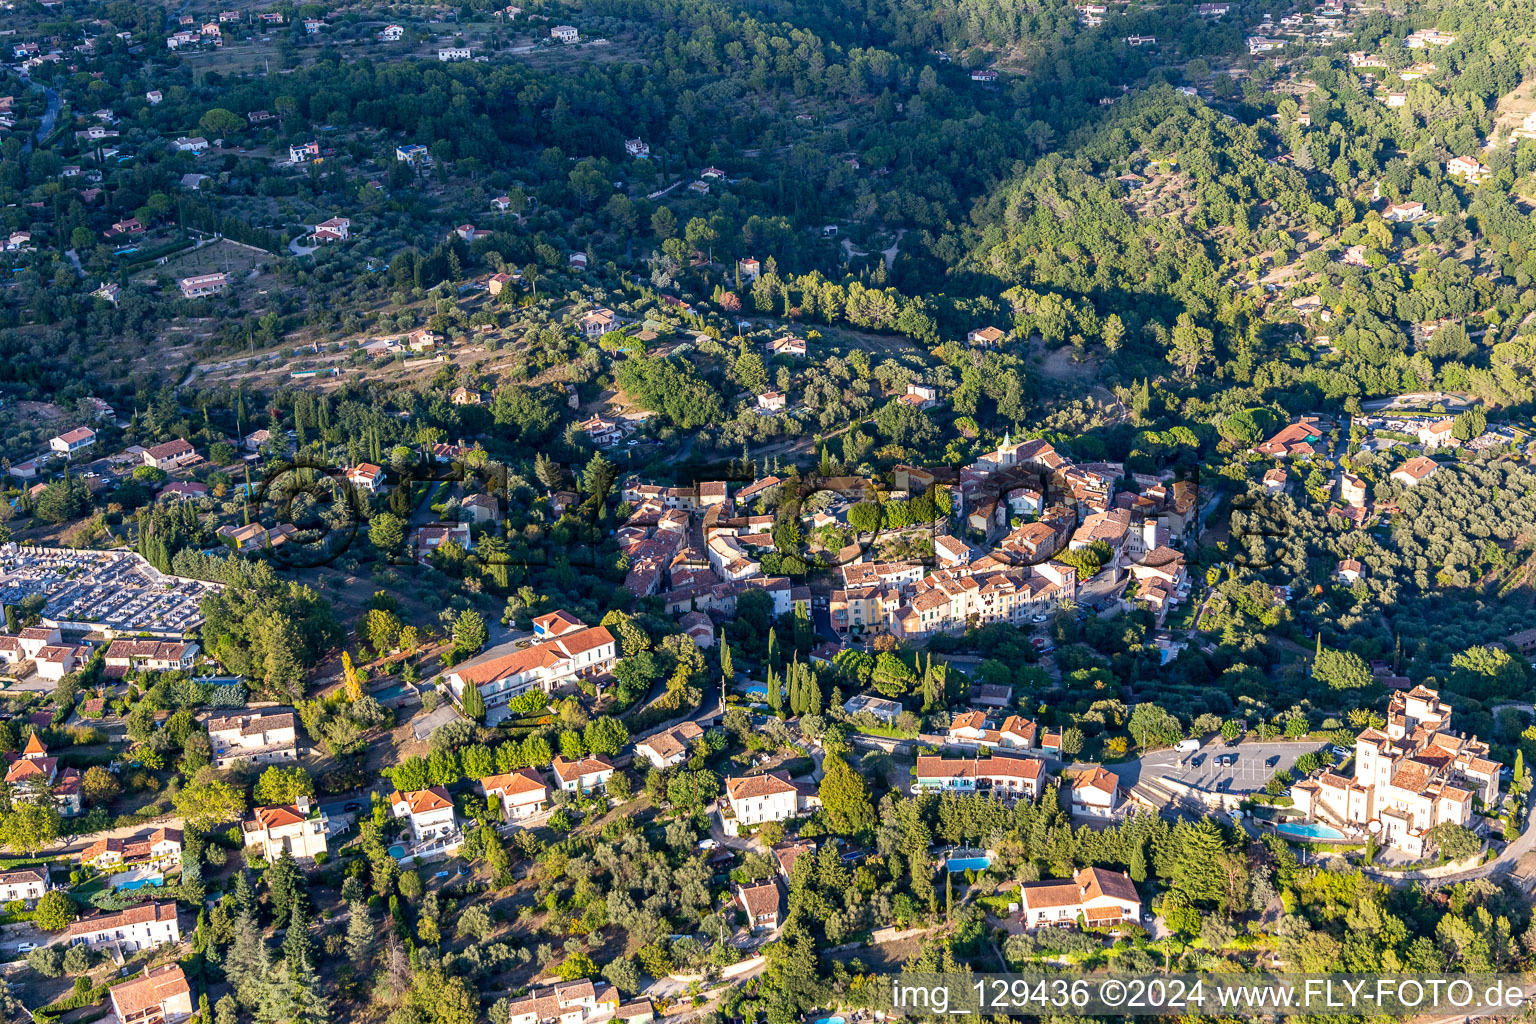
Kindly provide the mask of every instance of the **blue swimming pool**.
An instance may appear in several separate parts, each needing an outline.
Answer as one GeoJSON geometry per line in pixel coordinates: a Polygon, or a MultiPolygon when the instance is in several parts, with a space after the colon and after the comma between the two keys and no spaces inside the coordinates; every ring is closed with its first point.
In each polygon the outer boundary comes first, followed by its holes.
{"type": "Polygon", "coordinates": [[[990,867],[991,859],[989,855],[950,858],[946,863],[947,870],[951,873],[958,873],[970,870],[984,870],[990,867]]]}
{"type": "Polygon", "coordinates": [[[406,851],[404,847],[400,845],[392,845],[387,851],[390,856],[398,861],[406,855],[406,851]]]}
{"type": "Polygon", "coordinates": [[[824,1017],[816,1020],[811,1024],[845,1024],[844,1019],[840,1016],[833,1016],[831,1017],[824,1017]]]}
{"type": "Polygon", "coordinates": [[[1309,840],[1336,841],[1343,840],[1347,838],[1343,832],[1330,826],[1309,822],[1293,822],[1276,825],[1276,833],[1286,837],[1309,840]]]}
{"type": "Polygon", "coordinates": [[[120,891],[128,891],[137,890],[147,886],[159,886],[163,884],[163,879],[159,877],[150,877],[122,883],[116,887],[120,891]]]}

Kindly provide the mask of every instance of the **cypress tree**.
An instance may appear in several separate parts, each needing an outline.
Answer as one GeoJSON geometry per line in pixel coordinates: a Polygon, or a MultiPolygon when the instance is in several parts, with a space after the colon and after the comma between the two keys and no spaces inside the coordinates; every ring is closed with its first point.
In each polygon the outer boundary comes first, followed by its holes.
{"type": "Polygon", "coordinates": [[[823,708],[823,698],[819,686],[817,675],[814,670],[808,669],[804,688],[805,706],[805,712],[814,715],[821,715],[823,708]]]}
{"type": "Polygon", "coordinates": [[[469,684],[464,687],[461,699],[464,714],[475,722],[483,722],[486,714],[486,703],[477,685],[469,684]]]}
{"type": "Polygon", "coordinates": [[[1133,882],[1140,883],[1145,881],[1147,876],[1147,868],[1144,844],[1138,841],[1133,844],[1130,854],[1128,866],[1128,874],[1133,882]]]}

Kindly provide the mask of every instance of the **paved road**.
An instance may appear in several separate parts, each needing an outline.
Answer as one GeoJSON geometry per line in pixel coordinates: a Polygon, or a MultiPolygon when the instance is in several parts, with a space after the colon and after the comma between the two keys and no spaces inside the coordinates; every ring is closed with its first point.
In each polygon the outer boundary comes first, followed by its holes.
{"type": "Polygon", "coordinates": [[[30,136],[24,141],[23,154],[29,153],[35,144],[41,144],[53,130],[62,107],[62,103],[56,91],[35,82],[29,82],[30,88],[43,92],[47,102],[46,108],[34,137],[30,136]]]}

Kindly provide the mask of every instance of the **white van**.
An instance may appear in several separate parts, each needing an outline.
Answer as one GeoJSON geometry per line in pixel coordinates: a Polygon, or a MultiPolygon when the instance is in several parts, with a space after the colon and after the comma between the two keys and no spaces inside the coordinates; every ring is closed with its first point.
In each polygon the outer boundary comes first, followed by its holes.
{"type": "Polygon", "coordinates": [[[1198,750],[1201,745],[1200,741],[1196,739],[1186,739],[1176,743],[1175,750],[1179,753],[1184,754],[1191,753],[1198,750]]]}

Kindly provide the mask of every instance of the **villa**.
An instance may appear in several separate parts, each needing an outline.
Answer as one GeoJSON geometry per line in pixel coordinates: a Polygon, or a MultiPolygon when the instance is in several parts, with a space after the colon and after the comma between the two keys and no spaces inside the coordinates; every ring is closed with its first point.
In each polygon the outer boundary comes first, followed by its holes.
{"type": "Polygon", "coordinates": [[[1356,737],[1353,780],[1327,770],[1290,787],[1295,807],[1311,819],[1366,830],[1387,846],[1418,859],[1430,854],[1429,833],[1437,824],[1450,823],[1471,828],[1474,803],[1496,807],[1502,765],[1488,757],[1488,744],[1451,732],[1452,707],[1441,702],[1438,692],[1419,685],[1411,690],[1394,692],[1389,704],[1385,731],[1368,727],[1356,737]]]}

